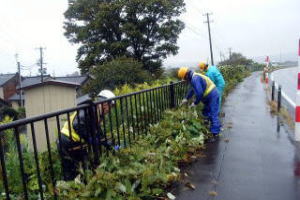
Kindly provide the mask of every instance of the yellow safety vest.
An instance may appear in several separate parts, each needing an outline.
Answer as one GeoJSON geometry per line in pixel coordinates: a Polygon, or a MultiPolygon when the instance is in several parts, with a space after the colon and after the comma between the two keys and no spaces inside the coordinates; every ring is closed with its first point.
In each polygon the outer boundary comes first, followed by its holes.
{"type": "Polygon", "coordinates": [[[70,138],[70,129],[71,131],[71,136],[73,141],[76,142],[80,142],[80,137],[76,132],[73,127],[73,122],[76,116],[77,116],[77,112],[74,112],[70,117],[70,121],[71,127],[69,130],[69,126],[68,121],[66,122],[65,123],[61,131],[62,135],[63,134],[69,138],[70,138]]]}
{"type": "Polygon", "coordinates": [[[208,77],[199,73],[194,73],[193,76],[197,75],[198,76],[202,77],[206,82],[207,86],[204,92],[203,96],[205,97],[216,87],[212,80],[208,77]]]}

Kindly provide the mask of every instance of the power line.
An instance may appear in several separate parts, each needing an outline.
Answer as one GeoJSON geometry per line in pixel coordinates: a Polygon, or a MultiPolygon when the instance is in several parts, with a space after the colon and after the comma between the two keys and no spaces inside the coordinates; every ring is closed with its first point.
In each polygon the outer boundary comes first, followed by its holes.
{"type": "Polygon", "coordinates": [[[187,28],[191,31],[197,36],[203,36],[201,37],[207,39],[207,36],[206,36],[200,32],[200,31],[196,29],[191,26],[190,27],[189,25],[185,27],[187,28]]]}
{"type": "MultiPolygon", "coordinates": [[[[186,28],[187,28],[195,34],[195,35],[200,36],[205,39],[208,39],[208,37],[201,32],[200,29],[199,29],[194,26],[190,24],[187,24],[186,22],[186,28]]],[[[214,41],[213,47],[216,47],[220,52],[222,48],[220,47],[225,45],[218,45],[219,42],[217,40],[215,43],[214,41]]]]}
{"type": "Polygon", "coordinates": [[[34,64],[28,65],[21,65],[21,67],[27,68],[31,68],[37,65],[36,64],[35,62],[34,64]]]}
{"type": "MultiPolygon", "coordinates": [[[[190,24],[186,24],[186,28],[190,30],[195,36],[197,36],[198,39],[206,39],[207,41],[208,37],[207,36],[201,33],[201,31],[192,25],[190,24]]],[[[220,53],[220,54],[222,53],[223,60],[225,60],[225,59],[222,48],[215,42],[213,45],[213,47],[217,49],[220,53]]]]}
{"type": "MultiPolygon", "coordinates": [[[[193,6],[191,7],[201,13],[201,11],[198,7],[197,4],[194,4],[193,1],[190,1],[190,4],[193,6]]],[[[198,1],[197,1],[198,4],[200,2],[198,1]]],[[[195,2],[195,3],[196,3],[196,2],[195,2]]]]}

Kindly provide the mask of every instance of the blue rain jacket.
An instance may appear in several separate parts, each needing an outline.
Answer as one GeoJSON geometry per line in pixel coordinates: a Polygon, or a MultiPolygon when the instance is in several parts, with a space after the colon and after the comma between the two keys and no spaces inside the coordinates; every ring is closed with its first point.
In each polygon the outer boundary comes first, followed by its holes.
{"type": "Polygon", "coordinates": [[[218,90],[220,94],[221,97],[223,92],[223,91],[225,87],[225,81],[221,73],[217,67],[215,66],[210,66],[205,74],[207,76],[212,80],[218,89],[218,90]]]}
{"type": "Polygon", "coordinates": [[[214,83],[207,77],[206,77],[203,75],[189,71],[188,74],[188,79],[192,87],[189,91],[186,97],[186,99],[190,99],[195,93],[196,99],[194,103],[195,105],[199,104],[199,103],[203,98],[204,97],[208,96],[210,93],[215,87],[214,83]]]}
{"type": "Polygon", "coordinates": [[[203,114],[211,123],[210,128],[210,132],[215,135],[219,134],[221,126],[221,124],[219,118],[219,106],[220,100],[219,93],[217,89],[210,79],[206,79],[201,76],[197,74],[195,74],[191,71],[189,71],[188,78],[189,81],[192,87],[189,91],[186,97],[186,99],[190,99],[195,93],[196,99],[194,103],[196,105],[201,101],[202,101],[204,105],[203,114]]]}

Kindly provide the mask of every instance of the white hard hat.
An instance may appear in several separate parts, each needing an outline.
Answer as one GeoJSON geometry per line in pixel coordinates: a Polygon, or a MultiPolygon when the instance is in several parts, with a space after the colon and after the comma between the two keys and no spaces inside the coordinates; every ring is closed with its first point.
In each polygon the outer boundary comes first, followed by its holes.
{"type": "Polygon", "coordinates": [[[112,91],[108,90],[101,90],[103,91],[99,91],[101,92],[96,96],[101,99],[101,98],[104,99],[108,99],[116,97],[115,96],[115,95],[112,91]]]}

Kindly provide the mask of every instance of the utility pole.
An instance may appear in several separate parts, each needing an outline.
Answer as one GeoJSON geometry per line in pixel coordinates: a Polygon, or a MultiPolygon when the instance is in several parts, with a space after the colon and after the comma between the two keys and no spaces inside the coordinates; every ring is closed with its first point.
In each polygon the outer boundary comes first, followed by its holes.
{"type": "Polygon", "coordinates": [[[232,53],[232,48],[228,48],[229,54],[229,59],[231,59],[232,53]]]}
{"type": "Polygon", "coordinates": [[[15,57],[16,57],[17,65],[18,72],[19,88],[19,95],[20,105],[21,107],[25,106],[23,105],[22,94],[23,96],[22,91],[21,87],[22,89],[22,85],[21,70],[21,65],[19,61],[18,60],[18,54],[16,54],[15,57]]]}
{"type": "Polygon", "coordinates": [[[207,21],[203,22],[208,24],[209,41],[210,45],[211,60],[211,64],[214,65],[213,53],[212,44],[211,36],[210,23],[214,21],[210,21],[209,16],[213,14],[211,13],[207,13],[202,16],[206,16],[207,20],[207,21]]]}
{"type": "Polygon", "coordinates": [[[21,107],[25,106],[23,105],[23,101],[22,94],[23,96],[22,91],[22,85],[21,70],[21,65],[19,61],[17,62],[18,70],[19,85],[19,95],[20,105],[21,107]]]}
{"type": "Polygon", "coordinates": [[[46,69],[43,67],[43,64],[45,64],[43,61],[43,50],[46,48],[41,47],[39,48],[38,48],[40,52],[40,59],[38,64],[40,67],[41,78],[41,82],[42,84],[44,80],[43,76],[46,69]]]}
{"type": "Polygon", "coordinates": [[[222,52],[220,50],[220,62],[224,61],[222,59],[222,52]]]}

